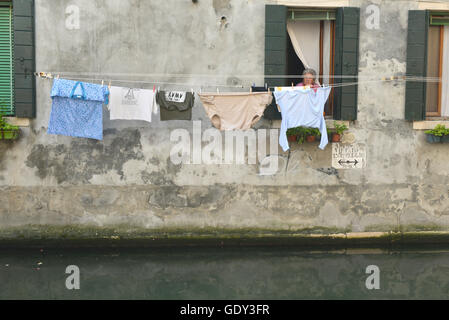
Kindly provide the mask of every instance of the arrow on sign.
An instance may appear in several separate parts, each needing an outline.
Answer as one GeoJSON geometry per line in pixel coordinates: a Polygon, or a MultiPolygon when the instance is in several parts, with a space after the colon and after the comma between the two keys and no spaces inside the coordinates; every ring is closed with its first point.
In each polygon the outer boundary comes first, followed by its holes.
{"type": "Polygon", "coordinates": [[[359,162],[357,160],[351,161],[347,160],[347,161],[340,160],[337,162],[341,165],[346,164],[354,164],[355,167],[359,162]]]}

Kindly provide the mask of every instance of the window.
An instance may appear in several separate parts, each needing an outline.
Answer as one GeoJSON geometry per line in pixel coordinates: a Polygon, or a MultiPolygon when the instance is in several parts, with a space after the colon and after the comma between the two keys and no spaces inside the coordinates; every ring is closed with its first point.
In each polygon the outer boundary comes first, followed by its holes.
{"type": "Polygon", "coordinates": [[[430,13],[430,23],[428,31],[428,41],[427,76],[431,79],[441,79],[441,81],[437,81],[427,82],[426,97],[426,117],[441,117],[445,118],[449,117],[449,102],[447,92],[449,88],[448,84],[449,78],[448,79],[447,65],[449,62],[449,15],[442,13],[430,13]]]}
{"type": "MultiPolygon", "coordinates": [[[[320,84],[333,85],[334,57],[335,29],[336,9],[307,9],[288,9],[287,28],[289,37],[288,42],[287,71],[287,75],[292,76],[289,80],[295,84],[302,82],[302,78],[297,76],[302,74],[306,67],[305,63],[317,72],[317,79],[320,84]]],[[[325,107],[325,113],[327,117],[332,117],[333,95],[333,90],[329,99],[325,107]]]]}
{"type": "Polygon", "coordinates": [[[14,80],[13,45],[13,25],[12,2],[0,2],[0,113],[10,116],[14,115],[14,80]]]}
{"type": "Polygon", "coordinates": [[[265,52],[265,67],[266,83],[270,86],[290,86],[292,82],[300,80],[288,78],[288,76],[301,74],[302,62],[295,51],[287,31],[287,24],[291,21],[315,21],[318,25],[320,31],[315,40],[319,45],[315,55],[318,59],[315,69],[323,75],[327,73],[336,76],[332,83],[343,85],[333,89],[333,95],[326,110],[337,120],[357,120],[357,96],[358,90],[357,85],[350,85],[344,86],[345,83],[354,83],[354,77],[358,76],[360,8],[346,7],[334,9],[311,8],[303,9],[298,8],[290,9],[282,5],[266,5],[265,52]],[[329,71],[326,71],[325,65],[328,61],[325,57],[325,46],[329,46],[329,71]],[[325,41],[325,27],[327,23],[330,27],[329,41],[325,41]],[[324,30],[320,28],[324,24],[324,30]]]}
{"type": "Polygon", "coordinates": [[[426,10],[410,10],[409,15],[408,37],[407,48],[407,76],[410,77],[406,84],[406,97],[405,116],[407,120],[438,120],[442,118],[449,118],[449,16],[449,12],[434,12],[426,10]]]}

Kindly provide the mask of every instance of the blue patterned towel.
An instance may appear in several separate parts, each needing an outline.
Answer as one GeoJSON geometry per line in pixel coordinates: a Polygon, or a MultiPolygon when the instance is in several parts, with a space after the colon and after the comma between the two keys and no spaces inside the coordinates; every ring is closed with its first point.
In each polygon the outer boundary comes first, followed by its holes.
{"type": "Polygon", "coordinates": [[[53,102],[47,134],[52,134],[84,138],[89,138],[99,140],[103,140],[103,114],[102,107],[103,103],[108,104],[108,99],[109,91],[107,87],[99,85],[62,79],[55,79],[51,93],[53,102]]]}

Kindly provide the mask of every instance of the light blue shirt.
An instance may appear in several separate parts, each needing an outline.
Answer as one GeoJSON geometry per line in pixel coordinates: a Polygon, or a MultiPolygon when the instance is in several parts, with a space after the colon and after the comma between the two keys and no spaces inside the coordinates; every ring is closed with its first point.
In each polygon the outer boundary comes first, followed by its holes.
{"type": "Polygon", "coordinates": [[[324,117],[324,108],[331,91],[331,87],[326,87],[324,88],[318,88],[316,93],[313,89],[307,88],[300,88],[292,90],[275,91],[274,94],[276,101],[281,110],[282,116],[282,121],[280,133],[279,143],[285,152],[290,149],[286,134],[288,129],[301,126],[320,129],[321,135],[321,141],[319,147],[320,149],[324,150],[328,143],[328,138],[326,124],[324,117]]]}
{"type": "Polygon", "coordinates": [[[52,134],[94,139],[99,140],[103,140],[103,112],[102,107],[103,103],[108,104],[108,99],[109,91],[107,87],[99,85],[62,79],[55,79],[52,88],[51,95],[53,102],[47,133],[52,134]]]}

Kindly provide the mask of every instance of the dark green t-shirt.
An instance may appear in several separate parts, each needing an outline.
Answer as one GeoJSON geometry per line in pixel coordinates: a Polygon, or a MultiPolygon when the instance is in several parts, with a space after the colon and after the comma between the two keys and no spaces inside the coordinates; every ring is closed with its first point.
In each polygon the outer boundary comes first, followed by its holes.
{"type": "Polygon", "coordinates": [[[159,91],[156,96],[156,101],[160,107],[160,121],[181,120],[192,120],[192,109],[194,105],[195,97],[191,92],[183,92],[173,91],[169,92],[163,91],[159,91]]]}

